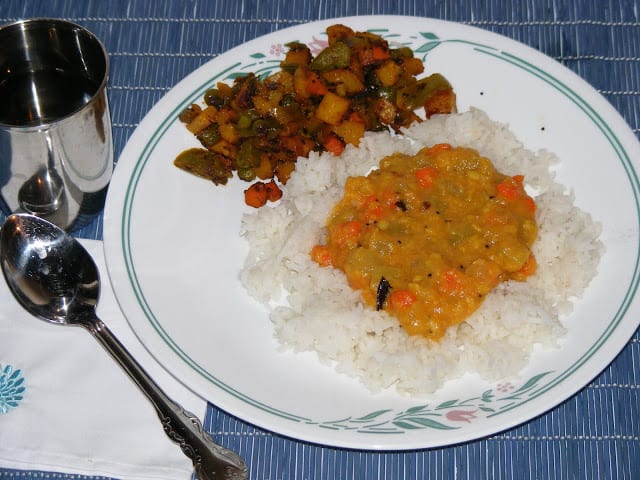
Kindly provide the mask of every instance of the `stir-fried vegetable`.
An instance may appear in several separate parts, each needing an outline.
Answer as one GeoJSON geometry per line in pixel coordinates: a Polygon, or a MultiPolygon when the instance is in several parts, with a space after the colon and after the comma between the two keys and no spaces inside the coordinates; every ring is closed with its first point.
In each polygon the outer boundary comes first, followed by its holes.
{"type": "MultiPolygon", "coordinates": [[[[181,153],[173,162],[177,167],[220,184],[226,184],[235,171],[240,179],[250,182],[275,179],[283,185],[287,182],[299,156],[308,156],[311,151],[327,151],[339,155],[348,143],[357,146],[365,131],[378,131],[390,128],[397,131],[422,118],[415,111],[423,107],[426,118],[435,113],[450,113],[456,110],[455,93],[447,80],[438,73],[418,79],[425,66],[407,47],[393,48],[380,36],[366,32],[356,32],[343,25],[334,25],[327,28],[328,46],[314,57],[307,46],[298,42],[287,44],[288,50],[279,71],[262,80],[252,74],[237,78],[232,85],[219,83],[204,94],[204,107],[194,104],[181,112],[180,119],[201,143],[203,148],[192,148],[181,153]]],[[[257,200],[265,197],[262,185],[245,191],[245,198],[248,204],[258,207],[265,204],[257,200]]],[[[266,195],[267,201],[280,196],[266,195]]],[[[268,189],[280,188],[273,182],[268,189]]]]}

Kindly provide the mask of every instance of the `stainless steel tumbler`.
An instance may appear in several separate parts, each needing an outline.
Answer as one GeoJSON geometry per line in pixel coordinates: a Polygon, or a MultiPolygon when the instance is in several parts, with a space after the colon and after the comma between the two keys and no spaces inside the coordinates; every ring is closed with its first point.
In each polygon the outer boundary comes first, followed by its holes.
{"type": "Polygon", "coordinates": [[[87,198],[96,196],[107,188],[113,169],[113,147],[110,116],[106,87],[109,71],[109,59],[104,46],[94,35],[81,26],[66,21],[54,19],[32,19],[13,23],[0,27],[0,192],[5,213],[24,211],[41,216],[63,228],[68,228],[74,224],[87,198]]]}

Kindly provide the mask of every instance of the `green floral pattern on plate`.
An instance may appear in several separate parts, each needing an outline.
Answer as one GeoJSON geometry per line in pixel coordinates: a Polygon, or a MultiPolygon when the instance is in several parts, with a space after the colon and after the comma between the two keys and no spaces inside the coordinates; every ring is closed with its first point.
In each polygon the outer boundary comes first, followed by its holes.
{"type": "Polygon", "coordinates": [[[416,405],[399,412],[388,409],[378,410],[360,417],[348,417],[331,421],[315,422],[307,422],[325,428],[337,430],[355,430],[368,433],[402,433],[407,430],[426,429],[448,430],[460,428],[460,423],[471,423],[478,418],[485,417],[510,407],[514,402],[526,399],[544,377],[553,372],[549,371],[533,376],[516,389],[510,382],[499,383],[495,389],[488,389],[478,396],[462,399],[453,399],[441,402],[433,406],[428,403],[416,405]]]}

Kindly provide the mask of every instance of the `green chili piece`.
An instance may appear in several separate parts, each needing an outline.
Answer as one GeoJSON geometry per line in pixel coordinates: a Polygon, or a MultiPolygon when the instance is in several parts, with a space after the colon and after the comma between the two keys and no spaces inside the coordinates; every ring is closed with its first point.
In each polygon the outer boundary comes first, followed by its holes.
{"type": "Polygon", "coordinates": [[[253,144],[250,140],[245,140],[247,141],[242,142],[238,150],[236,159],[236,163],[238,170],[243,169],[252,169],[260,165],[260,152],[255,148],[253,144]]]}
{"type": "Polygon", "coordinates": [[[278,131],[281,129],[281,126],[276,119],[266,117],[257,119],[252,123],[251,130],[254,136],[262,136],[273,137],[277,136],[278,131]]]}
{"type": "Polygon", "coordinates": [[[232,176],[232,171],[222,155],[204,149],[196,148],[191,148],[178,155],[174,161],[175,166],[194,175],[213,181],[217,185],[225,185],[232,176]]]}
{"type": "Polygon", "coordinates": [[[448,90],[452,88],[449,82],[442,75],[435,73],[399,90],[397,98],[397,103],[400,108],[407,110],[414,110],[423,106],[428,98],[436,92],[444,90],[448,90]]]}
{"type": "Polygon", "coordinates": [[[242,180],[247,181],[249,182],[255,180],[256,176],[252,168],[242,168],[238,167],[237,170],[238,177],[242,180]]]}
{"type": "Polygon", "coordinates": [[[199,141],[205,148],[209,149],[216,143],[220,140],[220,136],[217,124],[213,123],[206,128],[199,132],[196,136],[199,141]]]}
{"type": "Polygon", "coordinates": [[[311,62],[310,67],[312,70],[321,72],[336,69],[346,68],[350,65],[351,50],[344,42],[337,42],[332,45],[327,47],[318,54],[311,62]]]}
{"type": "Polygon", "coordinates": [[[386,98],[388,100],[392,102],[395,102],[397,97],[397,89],[392,87],[380,87],[378,90],[378,96],[382,98],[386,98]]]}
{"type": "Polygon", "coordinates": [[[408,47],[401,47],[394,49],[390,49],[390,57],[393,59],[402,59],[413,58],[414,55],[412,50],[408,47]]]}
{"type": "Polygon", "coordinates": [[[206,91],[204,95],[204,100],[207,105],[214,106],[218,108],[222,107],[227,103],[227,99],[217,88],[213,88],[206,91]]]}

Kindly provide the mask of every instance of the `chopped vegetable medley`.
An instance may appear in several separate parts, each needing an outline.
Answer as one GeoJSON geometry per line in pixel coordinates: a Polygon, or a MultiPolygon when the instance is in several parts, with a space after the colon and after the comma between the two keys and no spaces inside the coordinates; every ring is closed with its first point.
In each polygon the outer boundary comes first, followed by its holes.
{"type": "Polygon", "coordinates": [[[381,36],[366,32],[355,32],[345,25],[334,25],[327,28],[328,46],[314,57],[306,45],[296,42],[287,45],[288,49],[279,71],[262,80],[252,73],[238,78],[231,85],[219,83],[204,94],[204,106],[193,104],[181,113],[180,119],[199,141],[203,148],[191,148],[181,153],[173,162],[177,167],[220,185],[225,185],[235,170],[239,179],[256,183],[245,192],[246,203],[257,208],[282,196],[278,184],[286,184],[299,156],[308,156],[311,151],[328,151],[338,156],[348,143],[357,146],[365,131],[378,131],[391,128],[396,131],[422,118],[415,112],[422,107],[427,118],[436,113],[456,112],[456,97],[451,85],[442,75],[435,73],[419,79],[425,67],[408,47],[391,48],[381,36]]]}

